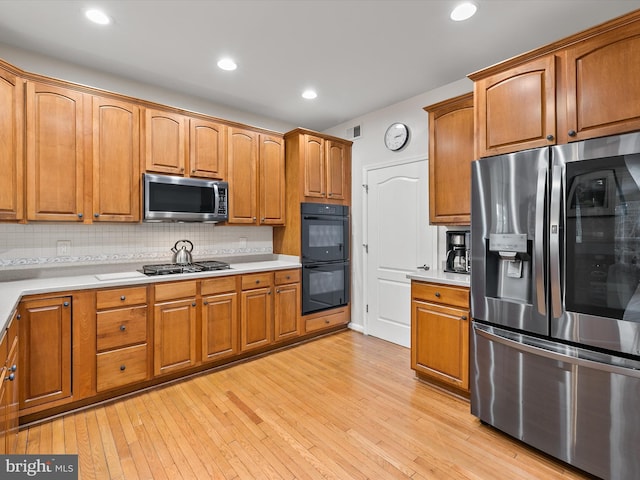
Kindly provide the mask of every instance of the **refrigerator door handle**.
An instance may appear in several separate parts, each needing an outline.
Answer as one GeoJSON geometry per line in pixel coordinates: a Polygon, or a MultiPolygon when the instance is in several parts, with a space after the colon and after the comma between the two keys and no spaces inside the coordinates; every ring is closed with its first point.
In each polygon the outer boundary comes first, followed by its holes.
{"type": "Polygon", "coordinates": [[[560,256],[560,245],[561,215],[560,208],[561,204],[562,172],[562,167],[555,165],[552,169],[551,183],[550,222],[550,239],[549,243],[550,253],[550,289],[552,313],[554,318],[559,318],[562,313],[561,297],[560,256]]]}
{"type": "Polygon", "coordinates": [[[544,276],[544,231],[545,209],[547,178],[547,168],[541,168],[538,172],[536,200],[535,233],[534,247],[535,259],[536,293],[537,311],[542,315],[546,315],[546,294],[544,276]]]}

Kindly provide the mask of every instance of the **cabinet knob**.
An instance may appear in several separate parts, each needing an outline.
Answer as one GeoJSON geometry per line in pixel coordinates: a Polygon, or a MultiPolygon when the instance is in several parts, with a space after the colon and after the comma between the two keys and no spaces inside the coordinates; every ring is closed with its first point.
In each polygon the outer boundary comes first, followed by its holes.
{"type": "Polygon", "coordinates": [[[577,134],[578,133],[574,130],[570,130],[569,129],[568,134],[571,137],[575,137],[577,134]]]}
{"type": "Polygon", "coordinates": [[[125,325],[121,325],[119,328],[121,332],[122,331],[124,332],[126,330],[126,326],[125,325]]]}
{"type": "Polygon", "coordinates": [[[20,320],[21,318],[21,314],[19,314],[16,316],[17,320],[20,320]]]}
{"type": "Polygon", "coordinates": [[[63,304],[64,307],[68,307],[69,306],[69,302],[66,302],[66,300],[63,304]]]}
{"type": "Polygon", "coordinates": [[[329,324],[330,322],[330,320],[328,319],[326,319],[324,320],[325,324],[329,324]]]}
{"type": "Polygon", "coordinates": [[[125,371],[126,367],[126,365],[121,365],[120,367],[120,371],[125,371]]]}
{"type": "Polygon", "coordinates": [[[185,168],[184,170],[184,167],[181,167],[180,170],[180,172],[184,172],[185,168]]]}
{"type": "Polygon", "coordinates": [[[195,307],[197,305],[196,302],[193,302],[192,305],[192,307],[195,307]]]}
{"type": "Polygon", "coordinates": [[[80,218],[83,218],[83,213],[79,213],[76,215],[80,218]]]}
{"type": "Polygon", "coordinates": [[[280,289],[278,289],[277,288],[276,293],[280,293],[280,289]]]}
{"type": "Polygon", "coordinates": [[[195,168],[194,170],[193,168],[191,171],[192,174],[195,174],[196,172],[195,168]]]}
{"type": "Polygon", "coordinates": [[[328,196],[332,196],[334,194],[330,193],[329,192],[328,196]]]}
{"type": "Polygon", "coordinates": [[[253,221],[256,221],[257,219],[258,218],[254,216],[253,218],[252,216],[253,221]]]}
{"type": "Polygon", "coordinates": [[[256,282],[254,283],[259,284],[260,282],[260,280],[256,280],[256,282]]]}
{"type": "Polygon", "coordinates": [[[204,301],[203,303],[204,305],[208,305],[210,303],[208,301],[204,301]]]}
{"type": "Polygon", "coordinates": [[[268,295],[272,295],[272,291],[270,290],[269,289],[268,295]]]}
{"type": "Polygon", "coordinates": [[[435,296],[438,298],[440,298],[441,295],[440,292],[435,292],[435,296]]]}
{"type": "Polygon", "coordinates": [[[12,371],[10,372],[15,372],[17,369],[17,365],[15,364],[13,365],[12,365],[10,369],[12,371]]]}
{"type": "Polygon", "coordinates": [[[94,213],[94,217],[97,218],[101,215],[98,213],[94,213]]]}
{"type": "Polygon", "coordinates": [[[12,373],[6,378],[5,377],[5,381],[14,381],[15,379],[15,375],[16,374],[12,373]]]}
{"type": "Polygon", "coordinates": [[[466,321],[467,320],[467,316],[461,316],[461,320],[465,320],[466,321]]]}
{"type": "Polygon", "coordinates": [[[290,275],[287,275],[286,278],[288,280],[291,278],[290,275]]]}
{"type": "Polygon", "coordinates": [[[123,294],[120,298],[122,301],[126,300],[126,296],[124,295],[123,294]]]}
{"type": "Polygon", "coordinates": [[[549,141],[553,141],[554,139],[554,135],[550,134],[546,136],[546,139],[549,141]]]}
{"type": "Polygon", "coordinates": [[[261,220],[261,222],[264,222],[265,221],[265,217],[262,217],[261,220]]]}

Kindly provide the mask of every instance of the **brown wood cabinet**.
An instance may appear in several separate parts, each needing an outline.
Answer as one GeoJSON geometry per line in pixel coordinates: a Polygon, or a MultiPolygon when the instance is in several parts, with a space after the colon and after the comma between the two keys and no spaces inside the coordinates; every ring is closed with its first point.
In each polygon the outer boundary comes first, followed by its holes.
{"type": "Polygon", "coordinates": [[[7,69],[0,62],[0,133],[0,170],[2,174],[0,178],[0,220],[24,220],[24,159],[23,155],[24,141],[24,81],[7,69]]]}
{"type": "Polygon", "coordinates": [[[85,151],[84,130],[85,94],[74,90],[37,82],[28,81],[26,89],[26,164],[27,190],[27,220],[83,221],[85,214],[85,151]]]}
{"type": "Polygon", "coordinates": [[[273,342],[273,297],[272,293],[273,279],[273,272],[242,275],[241,279],[240,332],[240,350],[244,352],[267,346],[273,342]]]}
{"type": "Polygon", "coordinates": [[[237,354],[239,350],[238,337],[239,333],[238,312],[238,298],[236,276],[202,280],[201,284],[202,306],[202,327],[201,332],[202,361],[207,362],[229,357],[237,354]]]}
{"type": "Polygon", "coordinates": [[[469,336],[470,320],[468,288],[422,282],[413,280],[411,288],[412,300],[411,329],[411,366],[419,377],[451,388],[457,393],[468,396],[469,392],[469,336]]]}
{"type": "Polygon", "coordinates": [[[476,104],[476,156],[483,157],[538,147],[633,131],[640,129],[640,84],[637,80],[640,69],[640,63],[628,60],[640,56],[640,10],[626,15],[470,75],[473,81],[476,104]]]}
{"type": "Polygon", "coordinates": [[[140,286],[96,291],[96,392],[100,392],[149,379],[150,352],[147,341],[148,337],[148,321],[147,290],[146,286],[140,286]]]}
{"type": "Polygon", "coordinates": [[[226,157],[227,127],[222,124],[199,118],[189,118],[189,172],[191,177],[198,177],[218,179],[224,179],[226,175],[226,157]]]}
{"type": "Polygon", "coordinates": [[[429,209],[430,223],[448,225],[470,225],[471,191],[471,163],[474,159],[474,111],[473,94],[469,93],[423,108],[429,114],[429,209]],[[455,182],[456,188],[451,188],[451,182],[455,182]]]}
{"type": "Polygon", "coordinates": [[[92,106],[92,175],[93,221],[136,222],[140,220],[140,166],[139,151],[140,109],[137,105],[108,98],[94,96],[92,106]]]}
{"type": "Polygon", "coordinates": [[[274,274],[275,292],[274,299],[274,341],[281,341],[299,336],[302,332],[301,299],[300,269],[276,271],[274,274]]]}
{"type": "Polygon", "coordinates": [[[29,300],[21,303],[19,309],[20,319],[19,332],[20,348],[19,346],[21,370],[26,373],[20,376],[20,409],[65,399],[71,396],[72,374],[71,367],[72,337],[71,306],[72,300],[70,296],[57,297],[29,300]]]}
{"type": "Polygon", "coordinates": [[[146,171],[178,175],[184,175],[187,170],[188,153],[188,118],[181,114],[165,110],[145,108],[144,112],[143,135],[144,141],[142,145],[146,171]]]}
{"type": "Polygon", "coordinates": [[[230,127],[228,137],[228,182],[233,186],[229,195],[229,224],[279,225],[284,224],[285,207],[284,144],[281,137],[259,133],[255,131],[234,127],[230,127]]]}
{"type": "Polygon", "coordinates": [[[1,336],[0,345],[0,380],[0,454],[10,454],[15,453],[17,444],[18,424],[19,417],[18,410],[18,362],[17,358],[18,352],[18,314],[15,313],[1,336]]]}
{"type": "Polygon", "coordinates": [[[153,323],[154,327],[154,375],[161,375],[185,369],[193,366],[197,363],[196,343],[197,301],[196,297],[197,287],[195,280],[186,282],[161,283],[154,286],[155,299],[153,323]]]}

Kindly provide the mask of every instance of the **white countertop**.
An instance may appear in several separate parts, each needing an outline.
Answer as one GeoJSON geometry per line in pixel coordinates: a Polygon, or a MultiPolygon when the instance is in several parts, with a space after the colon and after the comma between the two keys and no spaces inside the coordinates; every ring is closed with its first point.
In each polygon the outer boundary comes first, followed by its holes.
{"type": "Polygon", "coordinates": [[[466,274],[446,272],[442,270],[416,270],[415,273],[407,274],[407,278],[413,280],[437,283],[465,287],[470,287],[470,275],[466,274]]]}
{"type": "Polygon", "coordinates": [[[137,270],[143,266],[139,264],[115,264],[88,266],[69,268],[55,268],[24,270],[11,272],[0,272],[0,326],[3,331],[22,297],[28,295],[77,290],[104,288],[205,278],[302,267],[298,257],[285,255],[271,255],[269,260],[258,256],[256,261],[248,261],[251,257],[244,257],[235,264],[233,257],[225,259],[230,265],[230,269],[203,272],[154,276],[147,276],[137,270]]]}

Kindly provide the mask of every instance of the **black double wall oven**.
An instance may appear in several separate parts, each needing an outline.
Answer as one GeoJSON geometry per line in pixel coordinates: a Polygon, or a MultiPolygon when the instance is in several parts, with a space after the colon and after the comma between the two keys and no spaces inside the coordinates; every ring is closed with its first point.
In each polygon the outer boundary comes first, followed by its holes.
{"type": "Polygon", "coordinates": [[[349,254],[349,206],[314,203],[301,203],[302,291],[302,315],[346,305],[349,301],[350,277],[349,254]]]}

